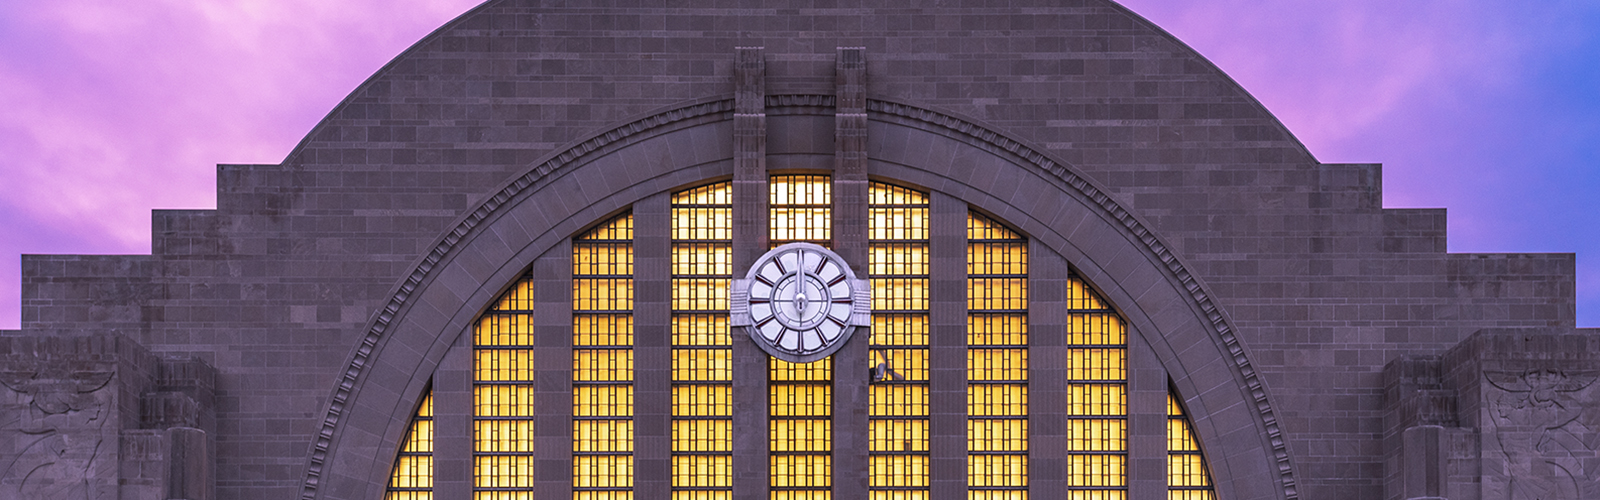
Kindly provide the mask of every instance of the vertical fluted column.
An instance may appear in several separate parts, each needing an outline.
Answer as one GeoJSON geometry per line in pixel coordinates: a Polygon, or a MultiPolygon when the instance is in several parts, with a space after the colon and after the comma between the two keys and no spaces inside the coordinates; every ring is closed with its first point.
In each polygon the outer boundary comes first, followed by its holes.
{"type": "MultiPolygon", "coordinates": [[[[836,131],[832,208],[833,250],[846,260],[858,277],[867,277],[868,225],[868,179],[866,167],[865,65],[863,48],[841,48],[837,50],[836,70],[837,92],[836,131]]],[[[860,327],[846,345],[834,354],[833,455],[834,499],[866,498],[868,487],[868,406],[867,361],[870,330],[860,327]]]]}
{"type": "Polygon", "coordinates": [[[742,47],[737,49],[734,67],[735,77],[733,214],[734,222],[734,269],[746,270],[768,249],[768,176],[766,170],[766,117],[764,107],[765,95],[763,50],[759,47],[742,47]]]}
{"type": "MultiPolygon", "coordinates": [[[[759,47],[741,47],[736,49],[734,68],[735,84],[733,214],[733,270],[739,278],[768,247],[768,177],[766,171],[766,128],[764,108],[765,95],[763,50],[759,47]]],[[[736,500],[766,500],[768,484],[768,421],[767,355],[741,330],[732,333],[733,351],[733,435],[734,463],[733,493],[736,500]]]]}
{"type": "Polygon", "coordinates": [[[837,92],[836,128],[832,218],[834,251],[846,259],[859,277],[867,275],[868,181],[866,161],[866,151],[865,70],[864,49],[840,47],[837,52],[836,72],[837,92]]]}

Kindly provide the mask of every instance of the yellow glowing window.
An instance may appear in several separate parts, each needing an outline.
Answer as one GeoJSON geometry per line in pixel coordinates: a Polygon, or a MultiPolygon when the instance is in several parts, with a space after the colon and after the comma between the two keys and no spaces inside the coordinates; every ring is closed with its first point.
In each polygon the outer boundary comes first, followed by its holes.
{"type": "MultiPolygon", "coordinates": [[[[831,498],[832,459],[832,377],[834,361],[832,357],[805,364],[794,364],[773,358],[769,360],[769,498],[775,500],[827,500],[831,498]]],[[[774,175],[769,178],[769,242],[773,246],[802,240],[831,248],[831,177],[824,175],[774,175]]]]}
{"type": "Polygon", "coordinates": [[[828,358],[802,365],[769,357],[769,403],[770,497],[774,499],[793,498],[825,499],[831,497],[832,431],[832,384],[833,358],[828,358]]]}
{"type": "Polygon", "coordinates": [[[532,280],[525,276],[510,287],[480,319],[474,328],[474,411],[473,415],[474,497],[481,500],[511,498],[528,493],[533,484],[534,443],[533,420],[534,390],[533,333],[532,318],[534,303],[532,280]]]}
{"type": "MultiPolygon", "coordinates": [[[[968,499],[1028,500],[1029,453],[1045,452],[1064,459],[1068,491],[1050,494],[1075,499],[1125,500],[1128,453],[1127,343],[1125,322],[1084,281],[1072,276],[1067,285],[1065,346],[1049,359],[1030,359],[1028,332],[1028,239],[981,213],[967,217],[966,456],[968,499]],[[1029,422],[1029,362],[1066,369],[1066,438],[1055,450],[1031,450],[1029,422]]],[[[930,385],[931,218],[928,193],[874,181],[868,187],[868,278],[873,288],[872,327],[868,338],[867,439],[870,500],[926,500],[931,496],[930,385]]],[[[671,194],[670,294],[670,483],[673,500],[732,500],[733,460],[733,450],[732,347],[728,314],[728,285],[734,274],[731,182],[718,182],[671,194]]],[[[624,213],[572,240],[571,440],[573,500],[622,500],[634,498],[634,218],[624,213]]],[[[537,467],[534,426],[533,285],[527,276],[512,286],[474,326],[474,487],[476,499],[530,499],[537,467]]],[[[830,358],[804,364],[768,360],[769,498],[777,500],[832,500],[833,369],[846,369],[830,358]]],[[[831,246],[831,178],[824,175],[776,175],[769,182],[770,244],[804,241],[831,246]]],[[[1169,499],[1212,500],[1211,479],[1189,423],[1175,399],[1169,404],[1169,499]]],[[[395,466],[386,499],[431,498],[431,418],[422,415],[418,414],[395,466]]]]}
{"type": "Polygon", "coordinates": [[[633,292],[633,219],[629,213],[608,221],[573,240],[573,346],[572,363],[573,403],[572,470],[574,498],[621,500],[632,498],[634,425],[633,292]]]}
{"type": "Polygon", "coordinates": [[[868,191],[868,277],[873,287],[873,325],[869,342],[869,364],[873,378],[869,393],[869,498],[876,500],[916,500],[930,497],[931,463],[929,432],[929,264],[929,199],[925,193],[880,182],[871,182],[868,191]]]}
{"type": "Polygon", "coordinates": [[[432,498],[433,475],[432,459],[433,425],[432,399],[431,391],[425,395],[412,421],[397,457],[385,497],[386,500],[428,500],[432,498]]]}
{"type": "Polygon", "coordinates": [[[1168,457],[1168,482],[1169,500],[1213,500],[1215,496],[1212,487],[1213,483],[1203,454],[1196,439],[1188,418],[1174,392],[1169,388],[1167,441],[1168,457]]]}
{"type": "Polygon", "coordinates": [[[1074,276],[1069,280],[1065,362],[1067,377],[1067,440],[1065,448],[1068,467],[1068,493],[1070,498],[1096,498],[1121,499],[1126,497],[1128,452],[1127,441],[1128,408],[1127,393],[1127,346],[1124,323],[1085,282],[1074,276]]]}
{"type": "Polygon", "coordinates": [[[967,293],[968,313],[966,374],[967,378],[967,454],[969,499],[1025,500],[1028,495],[1028,434],[1027,240],[1017,233],[982,215],[971,213],[967,219],[967,293]]]}
{"type": "Polygon", "coordinates": [[[672,282],[671,367],[672,396],[671,403],[671,494],[675,500],[729,500],[732,495],[732,347],[728,323],[728,285],[732,275],[732,183],[722,182],[675,193],[671,199],[671,278],[672,282]]]}
{"type": "Polygon", "coordinates": [[[810,242],[825,246],[831,246],[831,177],[823,175],[776,175],[770,177],[769,186],[769,241],[774,246],[797,241],[810,242]]]}

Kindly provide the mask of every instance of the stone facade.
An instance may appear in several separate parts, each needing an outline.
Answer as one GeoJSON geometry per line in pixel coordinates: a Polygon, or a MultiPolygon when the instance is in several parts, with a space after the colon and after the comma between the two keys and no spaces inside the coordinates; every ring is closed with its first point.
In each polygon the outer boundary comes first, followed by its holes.
{"type": "MultiPolygon", "coordinates": [[[[98,498],[379,498],[409,416],[426,386],[471,379],[460,336],[490,301],[529,268],[556,297],[565,286],[562,247],[577,231],[624,209],[662,205],[661,194],[711,180],[760,183],[766,171],[834,171],[838,183],[882,179],[930,190],[936,211],[989,213],[1027,234],[1039,255],[1054,255],[1118,307],[1141,339],[1136,356],[1183,395],[1224,498],[1584,498],[1594,496],[1593,332],[1574,329],[1574,258],[1569,254],[1446,254],[1444,210],[1383,209],[1379,165],[1321,164],[1263,107],[1210,63],[1155,26],[1110,1],[902,3],[746,5],[723,2],[660,3],[620,0],[608,4],[489,1],[425,38],[354,91],[279,165],[220,165],[217,210],[155,211],[151,256],[24,256],[22,330],[5,332],[4,463],[41,462],[30,439],[52,431],[59,457],[44,482],[6,472],[2,491],[98,498]]],[[[440,461],[440,481],[468,481],[471,463],[440,461]]],[[[935,232],[934,247],[963,245],[948,226],[935,232]]],[[[961,485],[947,477],[939,496],[959,497],[961,485]]],[[[467,429],[448,428],[440,416],[440,436],[468,437],[467,429]]],[[[1145,478],[1160,473],[1158,462],[1139,462],[1145,478]]],[[[552,457],[546,475],[568,474],[552,457]]],[[[541,318],[560,333],[562,318],[541,318]]]]}

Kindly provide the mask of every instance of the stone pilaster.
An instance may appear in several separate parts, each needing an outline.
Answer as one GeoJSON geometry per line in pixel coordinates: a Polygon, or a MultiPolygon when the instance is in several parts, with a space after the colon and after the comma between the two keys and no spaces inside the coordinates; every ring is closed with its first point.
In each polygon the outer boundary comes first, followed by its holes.
{"type": "Polygon", "coordinates": [[[931,229],[930,308],[930,407],[931,495],[933,500],[965,500],[967,496],[967,416],[966,385],[967,327],[966,220],[968,208],[965,202],[940,192],[930,192],[931,229]]]}
{"type": "MultiPolygon", "coordinates": [[[[842,48],[837,49],[836,72],[836,146],[832,187],[832,216],[833,250],[846,260],[858,277],[867,277],[868,223],[868,185],[866,165],[865,65],[863,48],[842,48]]],[[[868,433],[869,427],[868,346],[871,332],[865,327],[859,327],[847,344],[834,354],[833,425],[833,498],[866,498],[868,487],[868,433]]]]}
{"type": "MultiPolygon", "coordinates": [[[[768,247],[768,179],[766,168],[765,68],[762,47],[742,47],[736,49],[734,68],[735,90],[733,211],[734,235],[733,264],[736,275],[748,269],[768,247]]],[[[764,500],[768,494],[768,380],[767,355],[743,332],[736,331],[731,334],[733,346],[733,444],[735,452],[733,490],[735,500],[764,500]]]]}
{"type": "Polygon", "coordinates": [[[434,434],[433,444],[434,484],[435,498],[471,498],[474,484],[474,377],[474,333],[471,326],[457,336],[452,348],[445,355],[435,373],[432,389],[433,396],[434,434]]]}
{"type": "Polygon", "coordinates": [[[671,316],[670,193],[658,193],[634,204],[635,231],[634,236],[634,424],[635,498],[671,498],[671,427],[672,423],[671,316]]]}
{"type": "Polygon", "coordinates": [[[1127,447],[1128,498],[1166,498],[1168,458],[1167,445],[1167,420],[1168,376],[1159,359],[1138,330],[1129,324],[1127,335],[1128,398],[1127,447]]]}
{"type": "Polygon", "coordinates": [[[573,460],[572,456],[573,428],[572,340],[573,333],[572,296],[572,244],[570,238],[550,249],[543,257],[536,259],[531,269],[534,293],[534,310],[539,312],[533,315],[535,337],[534,360],[536,386],[534,395],[535,433],[534,449],[539,451],[534,474],[537,482],[534,491],[535,498],[570,498],[572,494],[573,460]]]}

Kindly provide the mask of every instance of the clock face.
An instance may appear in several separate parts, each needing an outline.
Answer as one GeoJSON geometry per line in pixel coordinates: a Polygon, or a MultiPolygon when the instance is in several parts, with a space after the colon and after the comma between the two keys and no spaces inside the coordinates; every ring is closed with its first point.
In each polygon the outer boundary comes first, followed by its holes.
{"type": "Polygon", "coordinates": [[[745,326],[755,342],[773,356],[793,362],[808,362],[824,358],[842,346],[857,326],[864,326],[863,317],[870,317],[866,282],[856,279],[846,263],[837,254],[820,246],[807,243],[791,243],[773,249],[756,262],[744,280],[736,280],[733,292],[733,322],[735,326],[745,326]]]}

